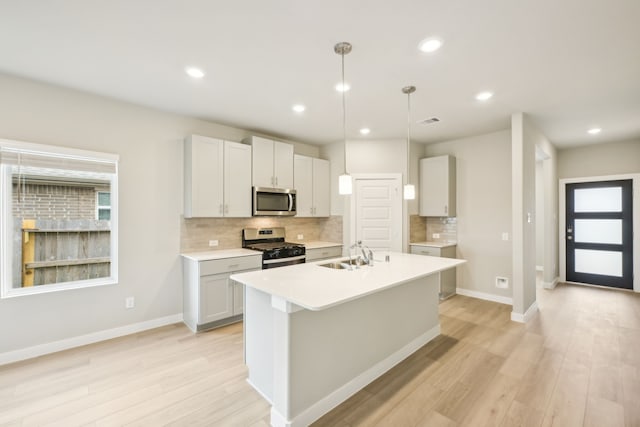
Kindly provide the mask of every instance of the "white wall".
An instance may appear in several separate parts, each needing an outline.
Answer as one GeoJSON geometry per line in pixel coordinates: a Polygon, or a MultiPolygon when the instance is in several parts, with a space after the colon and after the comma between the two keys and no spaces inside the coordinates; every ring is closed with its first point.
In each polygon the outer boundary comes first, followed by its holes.
{"type": "MultiPolygon", "coordinates": [[[[161,112],[110,99],[0,74],[0,138],[115,153],[120,154],[119,177],[120,213],[119,220],[119,283],[115,285],[20,297],[0,300],[0,354],[52,342],[179,314],[182,310],[182,282],[180,256],[180,219],[183,201],[182,180],[182,141],[187,134],[194,133],[239,141],[251,132],[161,112]],[[124,298],[133,295],[136,300],[136,309],[124,310],[124,298]]],[[[319,155],[319,148],[295,143],[295,151],[302,154],[319,155]]]]}
{"type": "Polygon", "coordinates": [[[535,188],[535,197],[536,239],[536,257],[535,261],[537,270],[539,267],[543,267],[544,263],[544,247],[545,249],[544,240],[544,184],[543,161],[539,160],[536,163],[535,188]]]}
{"type": "Polygon", "coordinates": [[[640,140],[635,140],[631,141],[627,141],[563,149],[558,151],[558,175],[560,179],[583,177],[615,175],[640,172],[640,140]]]}
{"type": "Polygon", "coordinates": [[[434,144],[425,145],[425,157],[449,154],[456,157],[457,203],[457,257],[469,261],[458,269],[457,286],[467,290],[497,296],[503,299],[511,299],[511,289],[499,289],[495,287],[495,276],[503,276],[509,278],[512,283],[512,255],[511,242],[502,240],[502,232],[511,233],[511,135],[509,130],[434,144]]]}
{"type": "Polygon", "coordinates": [[[514,113],[512,117],[512,210],[513,232],[513,301],[512,320],[526,321],[525,315],[530,308],[535,306],[536,299],[535,258],[535,160],[536,132],[528,117],[522,113],[514,113]]]}

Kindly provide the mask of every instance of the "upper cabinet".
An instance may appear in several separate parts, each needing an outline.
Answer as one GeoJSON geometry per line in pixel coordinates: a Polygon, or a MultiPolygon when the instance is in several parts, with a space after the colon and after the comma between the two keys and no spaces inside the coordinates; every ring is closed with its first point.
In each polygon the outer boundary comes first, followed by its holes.
{"type": "Polygon", "coordinates": [[[184,182],[185,186],[184,195],[185,200],[184,213],[185,218],[200,217],[251,217],[251,146],[243,144],[197,135],[191,135],[185,139],[184,148],[184,182]]]}
{"type": "Polygon", "coordinates": [[[252,145],[252,185],[258,187],[281,188],[290,189],[294,188],[293,165],[293,158],[294,152],[293,145],[260,137],[254,136],[245,140],[252,145]]]}
{"type": "Polygon", "coordinates": [[[420,160],[420,207],[419,212],[420,216],[439,217],[452,217],[456,216],[456,168],[455,157],[447,155],[435,157],[425,158],[420,160]]]}
{"type": "Polygon", "coordinates": [[[294,184],[297,194],[297,217],[316,217],[330,216],[330,162],[326,160],[299,155],[294,155],[294,184]]]}

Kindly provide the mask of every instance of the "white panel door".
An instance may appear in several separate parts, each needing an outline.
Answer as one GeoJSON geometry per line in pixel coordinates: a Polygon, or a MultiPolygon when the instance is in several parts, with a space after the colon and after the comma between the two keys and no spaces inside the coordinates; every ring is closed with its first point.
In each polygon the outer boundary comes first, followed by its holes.
{"type": "Polygon", "coordinates": [[[224,152],[224,216],[231,217],[251,217],[251,145],[225,141],[224,152]]]}
{"type": "Polygon", "coordinates": [[[275,187],[277,188],[290,189],[294,187],[294,178],[293,173],[294,167],[293,162],[294,150],[293,145],[275,141],[274,143],[273,160],[273,164],[275,180],[275,187]]]}
{"type": "Polygon", "coordinates": [[[273,172],[273,159],[274,141],[259,137],[252,137],[251,141],[252,147],[252,185],[258,187],[275,187],[275,178],[273,172]]]}
{"type": "Polygon", "coordinates": [[[294,155],[294,187],[297,191],[296,196],[297,217],[309,217],[313,216],[313,160],[311,157],[299,155],[294,155]]]}
{"type": "Polygon", "coordinates": [[[223,140],[194,135],[185,142],[188,146],[184,155],[189,156],[185,164],[186,168],[185,175],[189,175],[185,180],[187,193],[185,211],[185,217],[218,217],[223,216],[223,140]]]}
{"type": "Polygon", "coordinates": [[[313,196],[314,216],[325,217],[330,216],[331,205],[330,186],[330,162],[327,160],[313,158],[313,196]]]}
{"type": "Polygon", "coordinates": [[[402,251],[402,202],[399,179],[360,179],[356,178],[355,192],[356,204],[355,232],[356,241],[360,241],[374,251],[402,251]]]}

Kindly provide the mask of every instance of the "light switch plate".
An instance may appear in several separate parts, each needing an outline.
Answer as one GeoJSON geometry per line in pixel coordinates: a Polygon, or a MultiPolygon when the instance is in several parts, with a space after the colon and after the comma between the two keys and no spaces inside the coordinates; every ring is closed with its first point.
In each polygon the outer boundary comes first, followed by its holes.
{"type": "Polygon", "coordinates": [[[219,245],[219,241],[217,240],[209,240],[209,247],[215,247],[219,245]]]}
{"type": "Polygon", "coordinates": [[[509,233],[507,232],[503,232],[502,235],[502,240],[504,241],[508,241],[509,239],[509,233]]]}
{"type": "Polygon", "coordinates": [[[303,234],[298,234],[297,237],[298,240],[303,240],[304,238],[303,234]]]}
{"type": "Polygon", "coordinates": [[[135,307],[135,298],[133,297],[126,297],[125,300],[125,308],[127,309],[131,309],[135,307]]]}
{"type": "Polygon", "coordinates": [[[440,238],[440,234],[438,233],[433,233],[432,236],[433,239],[437,239],[440,238]]]}

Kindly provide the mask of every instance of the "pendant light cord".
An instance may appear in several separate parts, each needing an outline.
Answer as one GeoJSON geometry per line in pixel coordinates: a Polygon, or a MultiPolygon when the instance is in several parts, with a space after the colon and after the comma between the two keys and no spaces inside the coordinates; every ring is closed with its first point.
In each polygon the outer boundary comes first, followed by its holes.
{"type": "Polygon", "coordinates": [[[407,113],[407,179],[406,181],[408,186],[410,179],[410,123],[411,125],[410,113],[411,109],[410,104],[410,100],[411,92],[408,92],[407,95],[408,115],[407,113]]]}
{"type": "Polygon", "coordinates": [[[347,156],[346,151],[347,151],[346,128],[346,98],[345,94],[346,90],[345,83],[344,60],[345,52],[344,54],[344,50],[341,54],[342,62],[342,108],[343,112],[342,116],[343,122],[343,136],[344,146],[343,150],[344,158],[344,174],[347,175],[347,156]]]}

